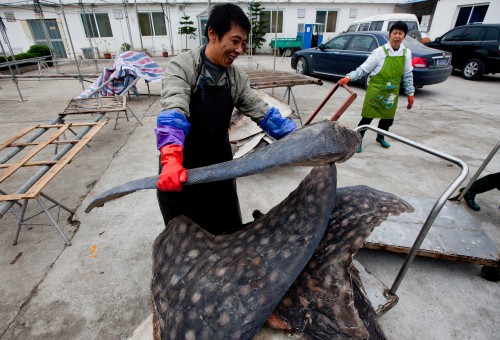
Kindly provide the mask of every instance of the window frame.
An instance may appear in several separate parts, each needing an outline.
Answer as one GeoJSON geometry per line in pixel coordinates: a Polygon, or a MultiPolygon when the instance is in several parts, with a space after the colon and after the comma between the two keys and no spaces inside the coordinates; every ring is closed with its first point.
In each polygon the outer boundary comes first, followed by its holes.
{"type": "Polygon", "coordinates": [[[323,24],[324,28],[324,32],[322,33],[334,33],[336,32],[339,14],[339,10],[331,10],[324,9],[320,10],[316,10],[316,19],[315,23],[318,23],[323,24]],[[318,18],[318,13],[320,13],[321,12],[325,12],[325,18],[324,22],[321,22],[318,18]],[[330,14],[334,15],[335,16],[333,25],[330,21],[331,17],[330,19],[330,14]],[[329,30],[332,29],[334,30],[329,30]]]}
{"type": "Polygon", "coordinates": [[[146,37],[163,37],[168,36],[168,32],[164,14],[162,11],[147,11],[145,12],[139,12],[138,17],[140,32],[141,36],[146,37]],[[143,32],[141,20],[147,15],[147,23],[149,27],[149,32],[145,32],[150,34],[144,34],[143,32]],[[164,27],[161,27],[164,32],[163,32],[157,33],[157,24],[160,24],[164,27]],[[160,15],[162,19],[160,23],[159,23],[154,19],[160,15]],[[164,33],[166,34],[160,34],[164,33]]]}
{"type": "Polygon", "coordinates": [[[113,38],[113,33],[109,17],[109,13],[105,12],[93,12],[89,13],[85,12],[80,12],[80,17],[83,27],[84,33],[87,38],[113,38]],[[108,21],[103,23],[98,20],[97,21],[97,17],[102,18],[104,17],[105,14],[108,21]],[[103,33],[104,29],[109,29],[109,35],[104,35],[108,33],[103,33]],[[103,27],[107,25],[109,27],[103,27]],[[88,22],[85,20],[89,20],[88,22]]]}
{"type": "Polygon", "coordinates": [[[259,21],[263,19],[264,16],[267,21],[268,21],[266,27],[264,31],[266,34],[275,33],[276,25],[276,24],[273,20],[276,16],[275,12],[279,12],[277,13],[278,27],[278,32],[276,33],[283,33],[283,29],[284,11],[282,10],[265,10],[261,12],[263,13],[267,13],[265,15],[261,14],[259,17],[259,21]]]}

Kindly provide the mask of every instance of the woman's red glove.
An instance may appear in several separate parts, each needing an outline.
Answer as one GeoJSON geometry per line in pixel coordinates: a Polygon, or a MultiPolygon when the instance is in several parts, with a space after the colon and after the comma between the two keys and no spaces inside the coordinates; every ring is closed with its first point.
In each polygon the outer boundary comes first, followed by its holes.
{"type": "Polygon", "coordinates": [[[414,103],[414,97],[415,96],[412,95],[408,96],[408,102],[407,109],[411,109],[414,103]]]}
{"type": "Polygon", "coordinates": [[[343,77],[345,78],[341,78],[339,81],[339,84],[342,84],[347,85],[349,83],[350,79],[349,77],[343,77]]]}
{"type": "Polygon", "coordinates": [[[167,192],[175,191],[180,192],[182,189],[181,183],[185,183],[187,180],[187,170],[182,166],[183,160],[183,146],[176,144],[169,144],[162,147],[160,150],[162,169],[158,179],[157,186],[160,191],[167,192]]]}

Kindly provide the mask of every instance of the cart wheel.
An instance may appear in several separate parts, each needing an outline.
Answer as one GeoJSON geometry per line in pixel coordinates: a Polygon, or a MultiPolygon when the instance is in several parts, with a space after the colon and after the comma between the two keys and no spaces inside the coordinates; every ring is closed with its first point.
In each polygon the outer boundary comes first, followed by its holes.
{"type": "Polygon", "coordinates": [[[481,273],[482,277],[489,281],[495,282],[499,281],[500,277],[500,268],[489,266],[483,266],[481,270],[481,273]]]}
{"type": "Polygon", "coordinates": [[[282,55],[286,57],[290,57],[292,54],[292,49],[290,48],[286,48],[285,50],[284,48],[282,55]]]}

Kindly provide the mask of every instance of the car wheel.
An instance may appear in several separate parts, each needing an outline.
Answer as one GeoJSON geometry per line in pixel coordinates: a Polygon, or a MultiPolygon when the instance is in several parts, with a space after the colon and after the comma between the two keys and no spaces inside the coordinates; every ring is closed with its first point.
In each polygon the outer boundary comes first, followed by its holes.
{"type": "Polygon", "coordinates": [[[307,62],[304,57],[300,57],[297,62],[296,71],[297,73],[307,75],[309,71],[308,72],[308,67],[307,62]]]}
{"type": "Polygon", "coordinates": [[[284,48],[282,55],[286,57],[290,57],[292,54],[292,49],[290,48],[286,48],[285,50],[284,48]]]}
{"type": "Polygon", "coordinates": [[[482,75],[483,67],[483,63],[480,59],[474,58],[465,63],[463,67],[462,74],[463,78],[467,80],[475,80],[481,77],[482,75]]]}

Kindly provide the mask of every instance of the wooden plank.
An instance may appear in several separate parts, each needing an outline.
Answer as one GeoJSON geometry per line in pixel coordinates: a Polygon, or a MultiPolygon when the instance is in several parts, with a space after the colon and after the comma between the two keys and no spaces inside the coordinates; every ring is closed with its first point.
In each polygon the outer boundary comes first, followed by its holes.
{"type": "Polygon", "coordinates": [[[20,168],[27,162],[36,155],[54,140],[64,133],[69,127],[69,125],[61,127],[54,133],[48,138],[44,141],[40,142],[35,148],[15,164],[13,164],[5,170],[0,174],[0,183],[2,182],[20,168]]]}
{"type": "MultiPolygon", "coordinates": [[[[11,143],[10,147],[24,147],[38,145],[41,143],[39,142],[24,142],[22,143],[11,143]]],[[[66,140],[56,140],[51,143],[52,144],[63,144],[78,143],[78,140],[70,140],[64,139],[66,140]]]]}
{"type": "Polygon", "coordinates": [[[41,191],[50,181],[55,176],[68,164],[71,160],[95,135],[107,122],[103,121],[99,122],[92,127],[90,131],[85,134],[79,143],[75,144],[63,157],[28,190],[25,195],[25,198],[35,198],[39,195],[41,191]]]}
{"type": "MultiPolygon", "coordinates": [[[[40,166],[49,165],[53,165],[57,163],[57,161],[38,161],[36,162],[28,162],[23,165],[24,166],[40,166]]],[[[0,168],[6,168],[12,165],[13,164],[0,164],[0,168]]]]}
{"type": "Polygon", "coordinates": [[[14,135],[11,137],[10,137],[0,144],[0,150],[2,150],[7,147],[10,146],[11,146],[12,143],[25,135],[30,132],[37,128],[37,126],[31,126],[24,129],[15,135],[14,135]]]}
{"type": "MultiPolygon", "coordinates": [[[[499,252],[495,243],[481,228],[481,226],[462,205],[455,202],[447,201],[435,220],[416,254],[420,256],[491,266],[499,266],[499,252]]],[[[367,238],[364,247],[372,249],[379,249],[399,253],[408,254],[417,236],[436,200],[428,198],[402,197],[414,207],[415,213],[392,216],[375,229],[371,235],[367,238]]]]}
{"type": "Polygon", "coordinates": [[[245,70],[250,79],[250,83],[251,87],[256,89],[276,87],[281,87],[312,84],[322,85],[322,81],[316,78],[300,74],[280,71],[264,70],[265,71],[257,70],[245,70]]]}
{"type": "Polygon", "coordinates": [[[88,122],[90,123],[68,123],[49,125],[38,125],[37,127],[41,128],[45,128],[64,127],[68,126],[71,127],[85,127],[100,124],[97,122],[95,123],[91,122],[93,123],[88,122]]]}
{"type": "Polygon", "coordinates": [[[64,116],[66,115],[81,114],[98,113],[115,112],[126,111],[126,96],[121,97],[117,96],[112,97],[102,97],[82,99],[72,99],[64,111],[60,115],[64,116]]]}
{"type": "Polygon", "coordinates": [[[6,195],[0,195],[0,201],[17,201],[26,198],[24,194],[10,194],[6,195]]]}

